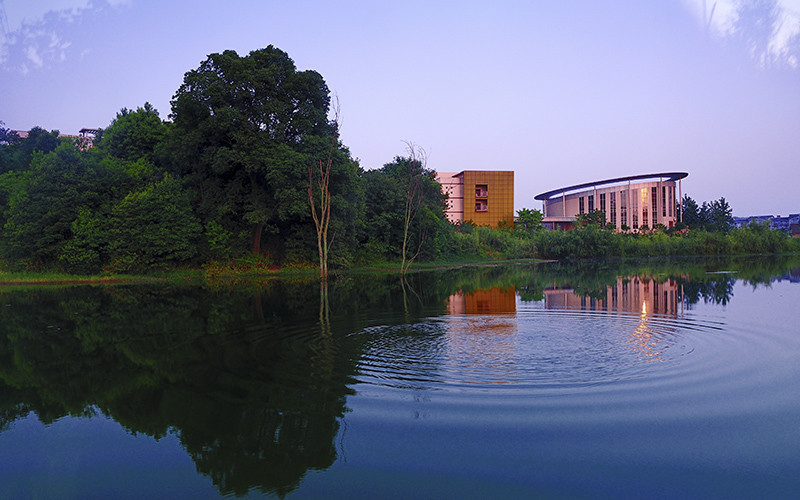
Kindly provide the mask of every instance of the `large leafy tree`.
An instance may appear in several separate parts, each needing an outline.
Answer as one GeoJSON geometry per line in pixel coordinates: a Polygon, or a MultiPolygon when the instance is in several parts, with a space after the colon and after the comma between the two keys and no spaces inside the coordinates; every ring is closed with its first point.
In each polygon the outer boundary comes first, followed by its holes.
{"type": "Polygon", "coordinates": [[[703,220],[703,216],[697,202],[688,195],[684,195],[681,206],[682,222],[691,228],[701,228],[705,225],[705,220],[703,220]]]}
{"type": "Polygon", "coordinates": [[[320,74],[314,71],[298,71],[288,54],[270,45],[242,57],[232,50],[210,55],[198,68],[187,73],[172,102],[173,132],[170,136],[174,172],[185,180],[194,192],[196,205],[206,225],[212,221],[221,224],[238,236],[240,242],[248,241],[253,253],[261,253],[263,235],[280,234],[299,219],[310,221],[308,201],[308,166],[311,160],[309,153],[317,148],[313,138],[329,137],[333,129],[327,119],[330,101],[328,88],[320,74]]]}
{"type": "Polygon", "coordinates": [[[37,264],[49,264],[55,262],[67,241],[72,237],[72,223],[77,218],[79,208],[84,207],[91,211],[99,210],[124,183],[121,178],[121,173],[103,162],[91,151],[80,151],[72,144],[64,143],[54,151],[46,154],[35,152],[29,170],[17,176],[15,183],[17,189],[9,196],[7,209],[5,213],[3,241],[8,256],[18,259],[28,259],[37,264]]]}
{"type": "Polygon", "coordinates": [[[102,138],[97,145],[99,149],[111,155],[124,160],[133,161],[145,159],[154,164],[155,152],[166,136],[167,126],[159,117],[159,112],[147,101],[143,107],[138,108],[134,111],[123,107],[108,128],[103,131],[102,138]]]}
{"type": "Polygon", "coordinates": [[[682,207],[683,215],[683,222],[691,228],[702,229],[707,231],[726,232],[730,231],[734,223],[732,215],[732,209],[724,197],[709,203],[704,201],[698,206],[697,202],[687,195],[683,199],[682,207]]]}
{"type": "Polygon", "coordinates": [[[434,180],[435,172],[425,168],[419,160],[411,156],[405,157],[396,157],[393,162],[386,164],[380,169],[364,172],[366,181],[365,248],[369,258],[402,259],[404,250],[408,259],[417,256],[424,257],[432,257],[441,250],[437,245],[437,234],[448,232],[449,226],[444,215],[444,196],[439,183],[434,180]],[[414,203],[415,217],[408,217],[409,202],[414,203]]]}
{"type": "Polygon", "coordinates": [[[723,196],[720,199],[712,201],[708,213],[707,229],[712,231],[727,232],[731,230],[734,224],[732,213],[732,209],[723,196]]]}

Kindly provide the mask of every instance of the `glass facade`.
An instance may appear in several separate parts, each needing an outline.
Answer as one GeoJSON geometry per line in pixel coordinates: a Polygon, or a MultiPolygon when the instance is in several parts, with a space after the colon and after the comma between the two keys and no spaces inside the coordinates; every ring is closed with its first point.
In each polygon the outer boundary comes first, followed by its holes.
{"type": "Polygon", "coordinates": [[[607,220],[608,218],[606,208],[606,194],[604,193],[600,193],[602,194],[599,194],[600,211],[602,211],[606,217],[607,220]]]}
{"type": "Polygon", "coordinates": [[[677,181],[689,175],[681,172],[635,176],[572,186],[559,190],[555,190],[537,195],[535,199],[544,201],[544,222],[554,229],[568,229],[573,227],[575,217],[598,211],[603,212],[604,222],[613,226],[618,231],[636,231],[658,227],[673,227],[676,222],[678,201],[675,197],[677,189],[677,181]],[[648,179],[643,182],[634,182],[640,179],[648,179]]]}
{"type": "Polygon", "coordinates": [[[617,228],[617,222],[616,199],[616,193],[611,191],[610,196],[610,207],[611,213],[610,222],[617,228]]]}
{"type": "Polygon", "coordinates": [[[658,191],[657,187],[653,187],[651,191],[652,193],[651,201],[652,213],[652,223],[651,228],[655,228],[658,223],[658,191]]]}

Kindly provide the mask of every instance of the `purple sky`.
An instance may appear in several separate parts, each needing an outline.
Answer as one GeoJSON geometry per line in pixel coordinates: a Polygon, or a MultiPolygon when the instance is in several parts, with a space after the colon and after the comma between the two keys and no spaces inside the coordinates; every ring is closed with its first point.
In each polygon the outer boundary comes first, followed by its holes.
{"type": "Polygon", "coordinates": [[[800,213],[797,185],[800,155],[800,0],[573,1],[543,2],[513,1],[284,1],[2,0],[0,4],[0,118],[8,128],[26,130],[36,125],[72,134],[84,127],[106,127],[122,107],[135,108],[151,101],[165,119],[184,73],[195,68],[210,53],[233,49],[241,55],[272,44],[286,51],[299,68],[319,71],[342,104],[343,140],[364,168],[376,168],[405,152],[405,140],[426,149],[429,167],[443,172],[474,169],[515,170],[516,208],[542,208],[533,195],[563,186],[621,176],[667,171],[689,171],[682,190],[700,202],[726,197],[737,215],[800,213]]]}

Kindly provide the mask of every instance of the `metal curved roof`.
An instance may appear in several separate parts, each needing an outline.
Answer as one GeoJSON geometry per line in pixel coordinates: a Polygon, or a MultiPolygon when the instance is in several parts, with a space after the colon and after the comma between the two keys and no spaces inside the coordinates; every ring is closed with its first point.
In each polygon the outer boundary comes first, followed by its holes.
{"type": "Polygon", "coordinates": [[[575,185],[561,188],[545,192],[535,196],[534,200],[546,200],[556,194],[562,194],[570,191],[574,191],[604,185],[644,179],[653,179],[658,178],[662,180],[674,181],[682,179],[688,176],[688,172],[667,172],[665,173],[656,173],[622,177],[592,182],[575,185]]]}

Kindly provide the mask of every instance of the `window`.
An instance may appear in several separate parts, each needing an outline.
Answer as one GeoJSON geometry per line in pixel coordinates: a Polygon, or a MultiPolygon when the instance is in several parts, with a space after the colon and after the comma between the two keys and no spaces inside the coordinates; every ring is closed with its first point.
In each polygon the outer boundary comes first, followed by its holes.
{"type": "Polygon", "coordinates": [[[667,216],[667,188],[666,186],[662,186],[662,216],[665,217],[667,216]]]}
{"type": "Polygon", "coordinates": [[[627,191],[620,191],[620,227],[627,226],[628,222],[627,211],[627,191]]]}
{"type": "Polygon", "coordinates": [[[475,211],[478,212],[488,212],[488,201],[484,199],[485,200],[476,200],[475,205],[475,211]]]}
{"type": "Polygon", "coordinates": [[[588,195],[588,211],[590,212],[594,211],[594,196],[592,195],[588,195]]]}
{"type": "Polygon", "coordinates": [[[674,196],[672,187],[671,185],[668,189],[669,195],[669,200],[668,204],[669,216],[673,217],[674,196]]]}
{"type": "Polygon", "coordinates": [[[611,191],[610,196],[610,203],[611,217],[610,219],[612,224],[616,225],[617,218],[616,207],[616,193],[611,191]]]}
{"type": "Polygon", "coordinates": [[[657,225],[658,221],[658,192],[657,187],[652,187],[651,191],[652,193],[651,199],[652,203],[651,207],[652,209],[652,223],[651,228],[653,228],[657,225]]]}
{"type": "Polygon", "coordinates": [[[475,197],[478,198],[487,198],[488,196],[488,185],[484,184],[479,184],[475,186],[475,197]]]}
{"type": "Polygon", "coordinates": [[[579,214],[584,214],[585,212],[584,201],[584,197],[579,197],[579,214]]]}
{"type": "Polygon", "coordinates": [[[599,195],[600,199],[600,211],[602,211],[605,215],[606,211],[606,194],[602,193],[599,195]]]}

